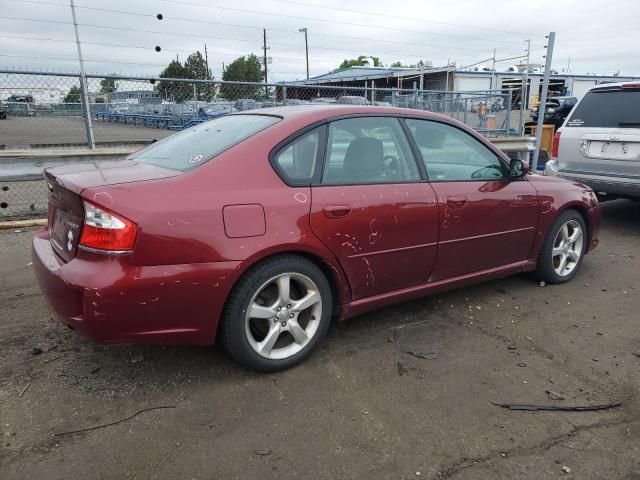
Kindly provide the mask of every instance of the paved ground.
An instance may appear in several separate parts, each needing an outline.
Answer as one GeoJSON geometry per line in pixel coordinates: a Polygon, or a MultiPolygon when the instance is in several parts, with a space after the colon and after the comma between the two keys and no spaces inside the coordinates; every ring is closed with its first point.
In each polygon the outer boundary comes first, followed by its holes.
{"type": "MultiPolygon", "coordinates": [[[[41,147],[48,145],[86,145],[87,139],[84,120],[80,117],[10,117],[0,121],[0,148],[8,149],[19,148],[26,148],[30,146],[41,147]]],[[[93,124],[95,140],[98,143],[129,143],[148,142],[154,139],[161,139],[175,132],[170,130],[149,128],[94,120],[93,124]]]]}
{"type": "Polygon", "coordinates": [[[34,281],[29,261],[30,232],[0,231],[0,312],[0,478],[167,479],[313,479],[444,478],[484,480],[507,479],[640,479],[640,346],[638,276],[640,269],[640,203],[617,201],[604,205],[605,221],[601,247],[588,256],[579,275],[568,285],[540,287],[530,276],[523,275],[395,306],[333,326],[320,348],[305,364],[282,374],[258,374],[241,369],[219,348],[176,348],[92,345],[52,320],[34,281]],[[566,405],[600,403],[621,400],[623,406],[609,411],[571,413],[506,411],[491,401],[566,405]],[[60,433],[122,420],[142,409],[161,406],[176,408],[148,411],[122,423],[84,433],[56,436],[60,433]],[[405,351],[433,352],[437,358],[420,359],[405,351]],[[546,389],[561,393],[566,400],[548,400],[546,389]]]}

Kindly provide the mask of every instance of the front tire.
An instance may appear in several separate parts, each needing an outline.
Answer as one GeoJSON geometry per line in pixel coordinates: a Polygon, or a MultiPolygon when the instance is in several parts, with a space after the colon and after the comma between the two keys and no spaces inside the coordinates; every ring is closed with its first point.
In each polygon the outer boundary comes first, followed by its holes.
{"type": "Polygon", "coordinates": [[[579,269],[587,247],[587,229],[583,218],[576,210],[567,210],[560,215],[551,227],[543,245],[538,259],[537,272],[539,279],[548,283],[563,283],[572,279],[579,269]]]}
{"type": "Polygon", "coordinates": [[[331,288],[323,272],[312,261],[293,255],[281,255],[267,260],[253,267],[242,277],[229,296],[222,318],[221,337],[224,347],[238,362],[251,369],[268,372],[280,371],[293,367],[309,356],[326,332],[330,323],[333,302],[331,288]]]}

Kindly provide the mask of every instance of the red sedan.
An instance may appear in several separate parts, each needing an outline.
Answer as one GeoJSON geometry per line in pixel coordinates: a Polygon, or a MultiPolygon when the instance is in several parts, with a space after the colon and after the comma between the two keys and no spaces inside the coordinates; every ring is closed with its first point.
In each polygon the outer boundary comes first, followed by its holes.
{"type": "Polygon", "coordinates": [[[585,185],[531,174],[520,160],[511,160],[477,133],[451,118],[418,111],[361,106],[299,106],[233,114],[212,120],[153,144],[124,160],[64,166],[45,171],[50,193],[48,223],[33,239],[34,267],[41,287],[60,320],[96,341],[186,344],[211,344],[218,338],[235,359],[252,368],[271,372],[291,367],[307,357],[327,330],[332,317],[343,319],[389,304],[519,272],[534,271],[548,283],[562,283],[574,277],[586,253],[597,245],[601,216],[595,194],[585,185]]]}

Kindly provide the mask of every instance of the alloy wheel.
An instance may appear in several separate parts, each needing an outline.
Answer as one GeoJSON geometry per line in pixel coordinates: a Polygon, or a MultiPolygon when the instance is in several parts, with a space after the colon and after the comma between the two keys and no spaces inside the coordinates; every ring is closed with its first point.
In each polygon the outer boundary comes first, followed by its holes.
{"type": "Polygon", "coordinates": [[[320,323],[322,312],[322,300],[319,288],[310,278],[299,273],[289,272],[272,277],[259,288],[250,301],[245,314],[245,333],[248,343],[255,352],[263,357],[274,360],[289,358],[303,350],[315,335],[320,323]]]}
{"type": "Polygon", "coordinates": [[[561,277],[565,277],[571,274],[577,266],[581,258],[583,247],[583,232],[580,223],[575,220],[570,220],[562,225],[555,237],[553,246],[552,255],[553,268],[556,274],[561,277]]]}

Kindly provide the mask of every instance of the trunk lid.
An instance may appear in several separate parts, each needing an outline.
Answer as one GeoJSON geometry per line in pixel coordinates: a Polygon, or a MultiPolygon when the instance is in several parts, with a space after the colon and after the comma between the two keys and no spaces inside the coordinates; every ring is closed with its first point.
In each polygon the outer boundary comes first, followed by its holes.
{"type": "Polygon", "coordinates": [[[136,162],[132,160],[124,159],[125,160],[103,161],[71,164],[52,168],[46,170],[47,174],[56,179],[58,184],[71,191],[78,194],[85,188],[158,179],[178,176],[181,172],[146,163],[136,162]]]}
{"type": "Polygon", "coordinates": [[[118,160],[66,165],[45,170],[44,174],[49,192],[48,211],[48,223],[52,247],[62,260],[67,262],[75,257],[85,214],[81,194],[86,188],[167,178],[178,175],[180,172],[148,164],[140,163],[129,160],[118,160]]]}

